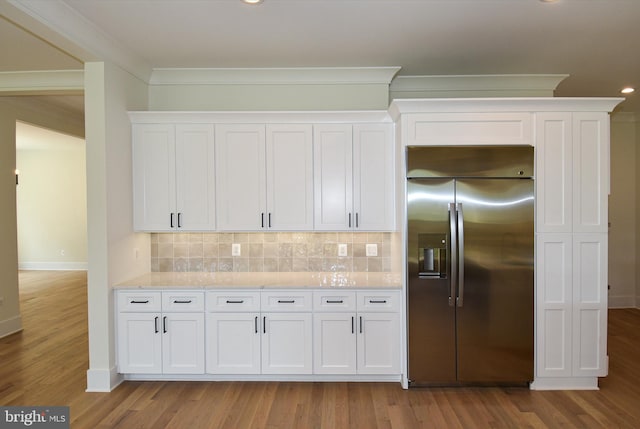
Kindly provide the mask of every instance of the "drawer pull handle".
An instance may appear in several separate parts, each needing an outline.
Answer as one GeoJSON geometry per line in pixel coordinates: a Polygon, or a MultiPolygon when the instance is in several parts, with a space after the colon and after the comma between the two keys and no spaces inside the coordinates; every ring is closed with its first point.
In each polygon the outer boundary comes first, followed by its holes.
{"type": "Polygon", "coordinates": [[[370,300],[368,301],[372,304],[383,304],[387,303],[387,300],[370,300]]]}
{"type": "Polygon", "coordinates": [[[329,304],[341,304],[345,301],[341,300],[327,300],[326,302],[329,304]]]}
{"type": "Polygon", "coordinates": [[[276,302],[281,303],[285,303],[290,304],[295,303],[295,300],[279,300],[276,302]]]}
{"type": "Polygon", "coordinates": [[[243,300],[226,300],[226,303],[229,304],[241,304],[245,301],[243,300]]]}
{"type": "Polygon", "coordinates": [[[173,302],[177,304],[188,304],[192,302],[192,300],[174,300],[173,302]]]}
{"type": "Polygon", "coordinates": [[[133,304],[145,304],[149,303],[149,300],[131,300],[130,303],[133,304]]]}

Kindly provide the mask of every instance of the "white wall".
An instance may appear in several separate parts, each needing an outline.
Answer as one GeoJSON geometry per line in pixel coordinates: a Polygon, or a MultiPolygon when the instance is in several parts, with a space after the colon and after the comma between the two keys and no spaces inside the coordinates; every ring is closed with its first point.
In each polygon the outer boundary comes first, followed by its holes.
{"type": "Polygon", "coordinates": [[[609,220],[610,224],[609,233],[609,308],[615,308],[634,307],[638,301],[636,288],[637,268],[637,203],[638,193],[637,174],[638,166],[636,160],[638,156],[636,147],[638,142],[636,115],[625,113],[612,114],[611,127],[611,193],[609,197],[609,220]]]}
{"type": "Polygon", "coordinates": [[[20,269],[55,269],[65,270],[86,269],[87,253],[86,216],[86,176],[84,139],[70,136],[22,123],[17,123],[17,139],[16,166],[20,171],[17,191],[18,256],[20,269]]]}
{"type": "Polygon", "coordinates": [[[133,234],[132,204],[131,127],[127,114],[128,110],[146,110],[148,96],[146,84],[111,63],[94,62],[85,64],[85,108],[86,124],[88,247],[88,293],[89,369],[87,373],[87,391],[109,391],[122,380],[116,371],[113,301],[112,286],[124,280],[150,271],[150,253],[149,234],[133,234]]]}

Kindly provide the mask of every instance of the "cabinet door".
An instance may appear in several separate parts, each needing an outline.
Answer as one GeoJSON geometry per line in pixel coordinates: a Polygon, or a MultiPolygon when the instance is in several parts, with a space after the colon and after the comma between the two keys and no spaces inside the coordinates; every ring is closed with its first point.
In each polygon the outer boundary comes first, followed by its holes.
{"type": "Polygon", "coordinates": [[[176,125],[176,189],[177,193],[176,212],[176,226],[183,231],[192,231],[215,230],[215,224],[214,129],[213,125],[207,124],[176,125]]]}
{"type": "Polygon", "coordinates": [[[206,318],[207,327],[206,348],[206,365],[207,373],[218,374],[260,374],[261,352],[260,343],[261,339],[259,313],[207,313],[206,318]]]}
{"type": "Polygon", "coordinates": [[[573,154],[572,113],[554,112],[536,114],[536,212],[537,232],[572,232],[573,204],[572,192],[573,186],[573,154]]]}
{"type": "Polygon", "coordinates": [[[397,313],[358,313],[357,358],[357,368],[358,374],[398,374],[400,371],[400,357],[399,353],[400,349],[399,336],[399,317],[397,313]]]}
{"type": "Polygon", "coordinates": [[[163,333],[162,348],[162,363],[163,373],[168,374],[204,374],[205,367],[204,356],[204,313],[165,313],[162,318],[162,329],[163,333]]]}
{"type": "Polygon", "coordinates": [[[573,114],[573,231],[582,233],[591,232],[608,232],[608,227],[607,207],[609,190],[609,118],[607,113],[577,112],[573,114]]]}
{"type": "Polygon", "coordinates": [[[251,231],[262,230],[266,225],[265,147],[265,125],[222,124],[216,126],[215,134],[216,142],[216,203],[218,218],[218,229],[233,231],[251,231]]]}
{"type": "Polygon", "coordinates": [[[356,346],[355,313],[344,312],[342,313],[314,313],[313,328],[314,357],[313,362],[315,374],[356,374],[356,346]]]}
{"type": "Polygon", "coordinates": [[[120,373],[155,374],[162,374],[162,335],[160,329],[160,313],[119,313],[118,318],[118,355],[119,359],[118,366],[120,373]]]}
{"type": "Polygon", "coordinates": [[[537,287],[536,300],[537,323],[536,348],[536,377],[570,377],[572,373],[572,321],[573,317],[572,282],[572,235],[568,233],[543,233],[536,236],[536,283],[537,287]]]}
{"type": "Polygon", "coordinates": [[[314,125],[314,136],[314,226],[316,230],[348,230],[352,228],[355,222],[355,218],[353,210],[352,177],[352,125],[314,125]]]}
{"type": "Polygon", "coordinates": [[[312,318],[311,313],[264,313],[263,317],[262,354],[262,374],[312,374],[312,318]]]}
{"type": "Polygon", "coordinates": [[[354,126],[353,162],[354,224],[355,229],[360,230],[378,231],[394,229],[395,202],[394,197],[394,171],[392,129],[392,124],[364,124],[354,126]]]}
{"type": "Polygon", "coordinates": [[[267,227],[273,230],[313,230],[313,160],[312,127],[308,125],[268,125],[266,129],[266,147],[267,227]]]}
{"type": "MultiPolygon", "coordinates": [[[[133,178],[134,230],[139,231],[172,231],[172,216],[175,216],[176,198],[175,171],[175,129],[174,125],[156,124],[133,124],[133,178]]],[[[176,225],[177,220],[173,218],[173,225],[176,225]]]]}

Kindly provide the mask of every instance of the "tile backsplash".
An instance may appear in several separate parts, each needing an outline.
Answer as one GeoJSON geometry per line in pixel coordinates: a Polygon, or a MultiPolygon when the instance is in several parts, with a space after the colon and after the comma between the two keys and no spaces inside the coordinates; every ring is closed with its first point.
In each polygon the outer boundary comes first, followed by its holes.
{"type": "Polygon", "coordinates": [[[270,232],[266,233],[151,233],[151,271],[158,272],[307,272],[323,271],[376,272],[391,271],[391,242],[393,233],[367,233],[363,232],[299,233],[270,232]],[[366,244],[376,244],[377,256],[366,256],[366,244]],[[232,244],[240,244],[240,256],[232,256],[232,244]],[[339,244],[346,244],[347,256],[338,256],[339,244]]]}

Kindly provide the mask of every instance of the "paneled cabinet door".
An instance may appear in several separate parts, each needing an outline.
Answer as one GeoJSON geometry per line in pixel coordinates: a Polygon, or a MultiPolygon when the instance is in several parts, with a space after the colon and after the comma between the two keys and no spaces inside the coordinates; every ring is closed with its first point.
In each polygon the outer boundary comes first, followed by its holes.
{"type": "Polygon", "coordinates": [[[119,313],[118,318],[118,369],[120,373],[157,374],[162,373],[162,335],[160,331],[160,313],[119,313]]]}
{"type": "Polygon", "coordinates": [[[267,212],[266,228],[272,230],[294,230],[301,231],[313,229],[313,152],[312,129],[310,125],[266,125],[266,178],[267,212]]]}
{"type": "Polygon", "coordinates": [[[213,125],[207,124],[170,125],[164,124],[133,124],[134,229],[141,231],[184,231],[215,230],[214,136],[213,125]]]}
{"type": "Polygon", "coordinates": [[[400,358],[399,353],[400,349],[399,336],[399,315],[396,313],[358,313],[357,328],[358,332],[357,339],[357,348],[358,352],[357,361],[358,374],[398,374],[400,371],[399,365],[400,358]]]}
{"type": "Polygon", "coordinates": [[[392,124],[359,124],[353,126],[353,191],[354,201],[353,208],[355,218],[353,224],[354,229],[367,231],[390,230],[394,229],[395,204],[394,197],[394,166],[392,124]]]}
{"type": "Polygon", "coordinates": [[[164,313],[162,320],[162,372],[165,374],[204,374],[205,370],[204,339],[204,313],[164,313]]]}
{"type": "Polygon", "coordinates": [[[140,231],[172,231],[171,216],[175,216],[176,200],[175,161],[175,126],[163,124],[133,124],[133,165],[134,229],[140,231]]]}
{"type": "Polygon", "coordinates": [[[334,125],[323,124],[314,126],[314,213],[315,211],[314,226],[316,230],[350,230],[355,223],[355,215],[353,211],[353,174],[352,170],[353,146],[352,126],[340,124],[334,125]]]}
{"type": "Polygon", "coordinates": [[[295,313],[262,313],[262,374],[311,374],[313,369],[312,364],[312,313],[295,313]]]}
{"type": "Polygon", "coordinates": [[[356,343],[355,314],[348,312],[338,312],[334,313],[315,313],[313,322],[314,356],[314,374],[354,374],[357,372],[356,363],[356,343]]]}
{"type": "Polygon", "coordinates": [[[267,224],[266,214],[265,157],[265,126],[248,124],[224,124],[216,126],[215,132],[216,138],[216,203],[218,218],[218,229],[233,231],[250,231],[261,230],[267,224]]]}
{"type": "Polygon", "coordinates": [[[259,313],[207,313],[206,318],[207,327],[206,350],[206,365],[207,373],[218,374],[261,374],[261,339],[259,313]]]}

